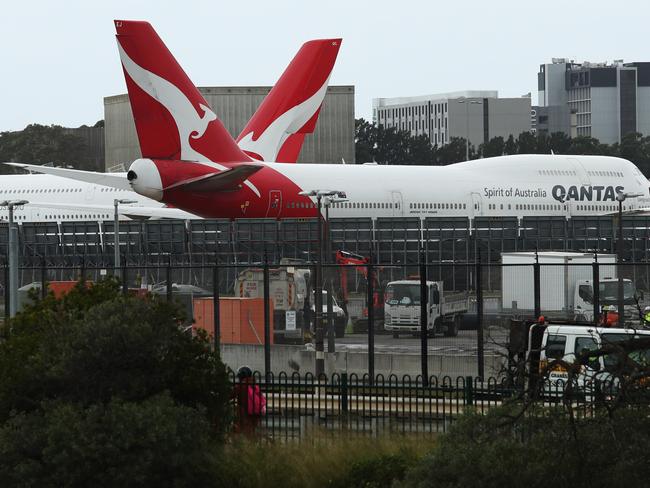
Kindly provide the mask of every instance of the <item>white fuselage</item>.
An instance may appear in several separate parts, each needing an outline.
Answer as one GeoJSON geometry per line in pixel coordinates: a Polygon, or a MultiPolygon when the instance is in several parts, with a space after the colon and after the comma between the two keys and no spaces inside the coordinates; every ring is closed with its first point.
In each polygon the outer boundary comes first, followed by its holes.
{"type": "Polygon", "coordinates": [[[295,182],[302,190],[327,189],[345,191],[348,201],[332,205],[329,211],[330,217],[473,217],[487,216],[502,217],[602,215],[618,211],[617,192],[638,193],[642,196],[627,199],[623,204],[624,211],[650,207],[650,184],[634,164],[624,159],[599,156],[516,155],[482,159],[442,166],[393,166],[372,164],[358,165],[285,165],[270,163],[273,168],[295,182]]]}
{"type": "MultiPolygon", "coordinates": [[[[115,199],[126,199],[138,201],[132,206],[162,208],[163,204],[140,195],[133,191],[114,188],[56,176],[43,174],[32,174],[28,175],[6,175],[0,176],[0,202],[8,200],[27,200],[30,204],[14,208],[14,221],[19,222],[45,222],[105,220],[112,220],[115,216],[112,208],[115,199]],[[57,208],[49,204],[63,204],[57,208]],[[38,203],[48,204],[48,206],[38,206],[38,203]],[[73,205],[78,205],[78,208],[69,208],[73,205]]],[[[6,206],[0,206],[0,220],[8,221],[8,210],[6,206]]],[[[127,219],[123,215],[120,219],[127,219]]]]}
{"type": "MultiPolygon", "coordinates": [[[[599,156],[516,155],[482,159],[443,166],[347,165],[262,163],[269,168],[256,174],[248,180],[261,189],[260,195],[244,195],[236,191],[223,194],[224,201],[232,205],[217,205],[208,200],[197,205],[208,206],[214,218],[235,218],[252,216],[243,212],[247,205],[274,194],[279,195],[275,218],[297,218],[313,216],[315,200],[308,204],[298,192],[319,189],[344,191],[348,201],[334,204],[329,209],[330,218],[437,217],[483,217],[576,216],[609,214],[618,211],[617,192],[637,193],[642,196],[626,199],[622,209],[626,211],[650,208],[650,184],[634,164],[624,159],[599,156]],[[274,177],[266,181],[268,170],[273,170],[274,177]]],[[[139,207],[161,208],[164,204],[131,191],[50,175],[0,176],[0,200],[27,200],[31,204],[15,210],[15,219],[19,222],[106,220],[113,218],[112,206],[114,199],[126,198],[136,200],[139,207]],[[37,207],[38,203],[89,206],[85,209],[37,207]]],[[[0,219],[8,219],[7,207],[0,207],[0,219]]],[[[184,208],[172,201],[173,205],[185,210],[206,215],[195,208],[184,208]]],[[[266,202],[261,201],[261,209],[271,208],[266,202]]],[[[222,199],[216,192],[214,199],[222,199]]]]}

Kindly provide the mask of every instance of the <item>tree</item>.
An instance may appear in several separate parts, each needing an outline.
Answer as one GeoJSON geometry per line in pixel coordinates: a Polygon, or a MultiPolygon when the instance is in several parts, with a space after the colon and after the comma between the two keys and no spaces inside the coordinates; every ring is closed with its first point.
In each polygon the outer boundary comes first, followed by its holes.
{"type": "Polygon", "coordinates": [[[80,283],[60,300],[51,295],[30,305],[1,329],[3,338],[0,345],[0,486],[16,486],[12,477],[28,477],[20,483],[26,486],[96,486],[103,477],[111,485],[119,477],[128,486],[147,486],[150,479],[159,480],[165,487],[180,479],[186,485],[204,486],[200,479],[209,467],[201,468],[208,445],[219,446],[230,420],[230,386],[224,365],[204,334],[196,336],[181,330],[182,308],[155,296],[137,297],[122,295],[118,281],[109,279],[95,284],[80,283]]]}
{"type": "Polygon", "coordinates": [[[503,137],[498,136],[489,140],[488,142],[481,144],[479,151],[482,157],[488,157],[503,156],[505,149],[505,143],[503,137]]]}
{"type": "Polygon", "coordinates": [[[598,140],[592,137],[584,136],[579,136],[571,140],[571,145],[567,153],[570,154],[574,154],[578,155],[582,154],[587,155],[593,155],[604,154],[603,147],[598,140]]]}
{"type": "Polygon", "coordinates": [[[38,412],[15,414],[0,427],[0,486],[63,486],[72,487],[107,486],[142,487],[201,486],[214,486],[218,471],[219,448],[210,436],[210,425],[201,411],[177,403],[167,394],[163,393],[139,402],[130,402],[116,398],[104,404],[94,404],[86,407],[79,404],[56,401],[45,403],[38,412]]]}
{"type": "Polygon", "coordinates": [[[506,141],[504,147],[504,154],[509,155],[519,154],[518,153],[518,148],[515,140],[512,134],[511,134],[506,141]]]}
{"type": "Polygon", "coordinates": [[[407,163],[417,165],[430,165],[436,163],[436,156],[437,148],[431,146],[428,136],[423,134],[409,138],[407,163]]]}
{"type": "Polygon", "coordinates": [[[386,128],[379,126],[377,134],[377,149],[375,155],[375,161],[381,164],[404,164],[409,158],[409,154],[410,134],[406,131],[399,131],[394,128],[386,128]]]}
{"type": "Polygon", "coordinates": [[[357,163],[373,162],[375,157],[377,145],[377,127],[373,124],[366,121],[362,118],[355,120],[355,159],[357,163]]]}
{"type": "Polygon", "coordinates": [[[6,341],[0,345],[0,377],[7,379],[0,382],[0,421],[7,419],[12,411],[28,412],[39,409],[42,402],[57,399],[86,405],[109,402],[115,396],[131,401],[140,401],[168,390],[175,401],[195,408],[202,407],[221,433],[226,427],[228,390],[225,368],[205,337],[193,337],[179,329],[180,308],[155,296],[144,299],[122,296],[117,281],[109,280],[87,286],[80,284],[60,301],[51,296],[28,307],[5,327],[6,341]]]}
{"type": "Polygon", "coordinates": [[[530,132],[526,131],[521,133],[518,137],[516,145],[518,154],[535,154],[538,152],[537,145],[537,138],[530,132]]]}
{"type": "Polygon", "coordinates": [[[549,136],[548,145],[551,150],[556,154],[569,154],[570,149],[572,141],[570,137],[566,133],[562,132],[554,132],[549,136]]]}
{"type": "MultiPolygon", "coordinates": [[[[9,161],[36,164],[42,164],[51,162],[55,164],[76,164],[83,158],[86,148],[84,140],[77,135],[66,133],[60,125],[45,126],[37,124],[27,125],[24,130],[15,132],[0,132],[0,161],[9,161]]],[[[2,168],[6,173],[10,170],[2,168]]]]}
{"type": "Polygon", "coordinates": [[[616,148],[619,156],[636,164],[645,175],[650,175],[650,137],[643,137],[642,134],[634,132],[626,134],[616,148]]]}
{"type": "MultiPolygon", "coordinates": [[[[463,161],[466,159],[466,140],[463,138],[452,137],[448,144],[439,147],[436,154],[438,165],[445,165],[463,161]]],[[[472,159],[474,155],[473,146],[470,146],[470,159],[472,159]]]]}

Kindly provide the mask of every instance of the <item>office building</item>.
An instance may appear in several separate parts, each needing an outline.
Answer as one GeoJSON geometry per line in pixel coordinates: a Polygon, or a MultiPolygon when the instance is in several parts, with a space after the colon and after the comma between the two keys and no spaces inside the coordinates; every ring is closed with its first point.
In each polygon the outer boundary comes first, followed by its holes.
{"type": "Polygon", "coordinates": [[[646,62],[625,63],[621,60],[616,60],[611,63],[576,62],[563,58],[553,58],[551,63],[540,65],[538,76],[539,107],[537,107],[537,131],[545,130],[549,133],[561,131],[573,137],[578,136],[594,137],[602,143],[611,144],[619,142],[624,135],[633,132],[639,132],[645,135],[650,134],[650,63],[646,62]],[[547,117],[543,121],[540,117],[547,117]]]}
{"type": "Polygon", "coordinates": [[[529,97],[511,98],[498,98],[498,91],[465,91],[423,96],[373,99],[373,121],[383,127],[407,131],[413,136],[425,134],[433,145],[443,146],[455,137],[467,139],[476,147],[494,137],[500,136],[507,138],[511,135],[517,137],[520,133],[531,130],[531,103],[529,97]]]}

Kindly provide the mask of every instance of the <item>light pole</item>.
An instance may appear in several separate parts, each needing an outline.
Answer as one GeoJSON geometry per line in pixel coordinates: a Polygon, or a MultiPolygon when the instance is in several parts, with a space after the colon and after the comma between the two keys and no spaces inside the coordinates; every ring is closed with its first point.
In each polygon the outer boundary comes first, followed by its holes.
{"type": "MultiPolygon", "coordinates": [[[[335,353],[335,330],[333,312],[333,295],[332,278],[333,270],[328,267],[327,274],[327,308],[328,326],[327,330],[328,342],[328,353],[335,353]]],[[[331,239],[329,223],[329,209],[331,205],[347,201],[347,199],[336,196],[328,196],[323,199],[323,203],[325,207],[325,238],[328,261],[331,257],[331,239]]]]}
{"type": "Polygon", "coordinates": [[[470,160],[469,159],[469,147],[470,143],[469,138],[469,104],[475,104],[479,105],[482,104],[482,101],[474,99],[474,100],[464,97],[461,98],[456,101],[461,104],[465,104],[466,112],[466,161],[470,160]]]}
{"type": "MultiPolygon", "coordinates": [[[[623,225],[622,221],[623,209],[623,202],[627,199],[642,196],[640,193],[632,193],[618,192],[616,198],[618,202],[618,228],[617,257],[618,266],[617,271],[618,276],[617,281],[618,288],[617,292],[618,304],[618,319],[620,328],[625,326],[624,303],[624,285],[622,273],[623,251],[623,225]]],[[[598,284],[594,284],[594,286],[598,286],[598,284]]]]}
{"type": "Polygon", "coordinates": [[[331,190],[321,190],[317,189],[298,193],[303,196],[316,197],[317,209],[318,259],[317,257],[314,293],[315,323],[315,351],[316,355],[315,364],[315,371],[317,378],[324,374],[324,344],[322,314],[322,291],[323,287],[322,272],[323,250],[322,215],[321,209],[322,199],[326,197],[338,196],[341,198],[345,198],[345,193],[341,191],[331,190]]]}
{"type": "Polygon", "coordinates": [[[9,215],[9,247],[8,251],[9,269],[9,283],[4,285],[9,287],[9,317],[15,317],[18,307],[18,283],[19,279],[18,264],[19,259],[18,238],[18,230],[14,223],[14,208],[17,206],[22,206],[30,202],[26,200],[8,200],[0,202],[0,206],[7,206],[9,215]]]}
{"type": "Polygon", "coordinates": [[[118,208],[120,204],[130,204],[137,203],[137,201],[128,199],[114,199],[114,273],[116,277],[121,277],[120,268],[120,257],[119,224],[119,215],[118,208]]]}

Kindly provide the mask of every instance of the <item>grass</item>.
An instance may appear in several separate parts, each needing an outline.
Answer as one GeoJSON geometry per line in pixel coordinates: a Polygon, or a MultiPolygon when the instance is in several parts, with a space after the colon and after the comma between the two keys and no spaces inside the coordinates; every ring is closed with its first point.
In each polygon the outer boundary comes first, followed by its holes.
{"type": "Polygon", "coordinates": [[[432,449],[435,441],[406,436],[387,436],[376,439],[329,439],[325,442],[274,444],[238,439],[225,447],[221,484],[232,487],[261,488],[276,487],[328,487],[337,488],[362,486],[367,487],[389,487],[394,479],[402,479],[406,471],[417,463],[425,453],[432,449]]]}

